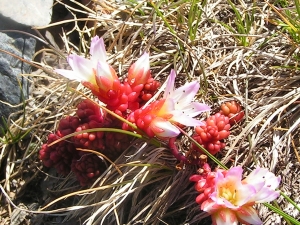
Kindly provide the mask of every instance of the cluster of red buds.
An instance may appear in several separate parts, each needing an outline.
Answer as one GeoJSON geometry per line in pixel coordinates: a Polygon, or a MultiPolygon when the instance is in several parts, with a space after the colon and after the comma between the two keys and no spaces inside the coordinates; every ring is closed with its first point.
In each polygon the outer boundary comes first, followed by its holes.
{"type": "MultiPolygon", "coordinates": [[[[243,119],[244,113],[240,105],[236,101],[232,101],[221,104],[221,111],[207,118],[203,125],[195,127],[196,134],[192,137],[201,145],[213,155],[217,153],[225,147],[224,139],[228,138],[230,131],[231,126],[236,123],[243,119]]],[[[202,152],[200,148],[194,144],[192,144],[192,148],[197,151],[201,151],[202,152]]]]}
{"type": "MultiPolygon", "coordinates": [[[[210,153],[213,155],[217,153],[226,146],[225,145],[224,139],[228,138],[230,131],[231,125],[232,125],[240,121],[244,117],[244,113],[241,107],[236,101],[230,101],[232,102],[227,102],[221,105],[221,111],[207,118],[200,126],[196,126],[195,133],[192,137],[194,140],[210,153]],[[223,112],[224,108],[227,110],[223,112]],[[231,117],[226,116],[230,115],[231,117]]],[[[181,169],[184,164],[190,164],[194,165],[203,166],[201,158],[205,153],[194,143],[192,143],[188,152],[184,153],[179,150],[176,144],[176,137],[169,139],[168,145],[172,153],[180,162],[177,167],[181,169]]]]}
{"type": "MultiPolygon", "coordinates": [[[[132,111],[138,109],[150,99],[160,86],[160,82],[152,78],[149,69],[141,70],[140,68],[136,69],[136,68],[140,62],[138,61],[131,66],[128,73],[128,77],[122,83],[116,75],[114,77],[112,82],[111,80],[111,86],[102,81],[103,85],[106,84],[105,88],[100,88],[93,92],[98,98],[102,103],[106,104],[106,108],[112,111],[121,116],[127,117],[128,111],[132,111]],[[141,77],[141,79],[131,78],[132,75],[141,77]],[[136,73],[143,73],[140,75],[136,73]]],[[[144,54],[139,60],[147,60],[143,58],[149,57],[148,54],[144,54]]],[[[104,80],[105,77],[98,78],[104,80]]]]}
{"type": "Polygon", "coordinates": [[[76,116],[68,116],[62,119],[61,119],[56,132],[49,134],[47,143],[43,145],[39,153],[39,157],[43,162],[46,167],[55,167],[58,173],[65,175],[72,171],[76,176],[82,186],[90,185],[105,169],[105,162],[103,158],[84,150],[92,150],[101,153],[111,160],[115,160],[130,144],[132,139],[130,136],[121,133],[96,131],[90,132],[84,132],[85,130],[97,128],[121,128],[121,123],[112,118],[107,114],[103,113],[98,105],[91,101],[86,99],[78,104],[77,109],[76,116]],[[71,137],[63,140],[58,140],[70,134],[71,137]],[[78,134],[71,135],[76,132],[78,134]]]}
{"type": "Polygon", "coordinates": [[[74,157],[75,159],[77,155],[77,152],[75,146],[71,143],[67,141],[61,141],[54,145],[50,145],[55,141],[56,141],[61,138],[58,133],[54,134],[52,134],[52,133],[48,135],[48,139],[46,144],[43,144],[39,152],[39,157],[43,162],[43,164],[47,167],[55,167],[58,172],[59,173],[65,175],[69,173],[71,168],[71,164],[74,157]]]}
{"type": "Polygon", "coordinates": [[[195,182],[195,190],[199,192],[199,194],[196,198],[196,202],[201,205],[202,203],[203,202],[207,200],[212,192],[213,192],[215,184],[215,177],[216,173],[211,171],[211,168],[207,162],[207,156],[205,155],[201,155],[200,158],[200,168],[198,169],[198,173],[191,176],[190,176],[189,180],[192,182],[195,182]]]}
{"type": "MultiPolygon", "coordinates": [[[[217,114],[208,117],[206,121],[204,121],[204,125],[199,126],[194,129],[196,133],[193,137],[194,139],[213,155],[215,154],[225,147],[225,142],[224,144],[223,140],[228,137],[230,133],[229,128],[230,130],[229,118],[219,113],[215,113],[217,114]]],[[[192,146],[195,150],[199,148],[194,144],[192,146]]]]}
{"type": "Polygon", "coordinates": [[[231,100],[233,101],[226,102],[221,105],[221,108],[219,113],[228,117],[229,119],[229,123],[232,125],[241,121],[244,117],[244,112],[242,109],[241,105],[237,103],[238,102],[231,100]]]}

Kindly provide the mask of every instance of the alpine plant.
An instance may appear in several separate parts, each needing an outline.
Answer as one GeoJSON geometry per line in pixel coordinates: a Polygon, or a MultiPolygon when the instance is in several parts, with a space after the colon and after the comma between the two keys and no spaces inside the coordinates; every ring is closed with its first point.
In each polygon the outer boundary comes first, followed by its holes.
{"type": "Polygon", "coordinates": [[[182,163],[196,165],[200,167],[198,174],[190,176],[190,181],[195,183],[195,189],[199,193],[196,200],[202,210],[210,214],[214,225],[237,225],[238,223],[259,225],[263,223],[254,208],[255,204],[272,201],[279,196],[278,187],[281,179],[266,169],[257,167],[244,180],[242,167],[233,167],[229,170],[219,169],[212,171],[202,150],[196,144],[191,144],[190,149],[186,155],[178,150],[175,142],[183,127],[195,127],[195,133],[192,138],[214,155],[226,146],[224,140],[229,136],[231,127],[243,119],[244,113],[241,106],[235,101],[223,103],[219,112],[208,117],[204,122],[194,118],[200,114],[210,110],[209,105],[193,101],[200,87],[199,82],[195,81],[189,82],[175,89],[176,72],[172,69],[167,80],[165,89],[161,98],[149,102],[160,87],[160,82],[151,77],[149,55],[145,51],[137,61],[130,66],[127,76],[124,80],[120,80],[115,70],[107,61],[107,56],[103,39],[96,36],[91,40],[90,53],[90,59],[74,54],[70,54],[67,59],[72,70],[57,69],[56,72],[71,80],[79,81],[92,92],[105,107],[138,127],[135,131],[128,123],[122,122],[110,114],[106,113],[93,101],[86,99],[80,102],[77,106],[76,115],[62,118],[55,133],[49,134],[48,139],[39,152],[39,157],[46,167],[55,167],[57,172],[64,175],[73,172],[82,186],[90,185],[106,170],[107,164],[104,159],[116,160],[132,142],[132,137],[122,133],[95,131],[89,129],[104,128],[114,128],[138,132],[151,138],[155,137],[168,142],[172,154],[182,163]],[[94,154],[90,152],[97,152],[100,154],[94,154]]]}
{"type": "MultiPolygon", "coordinates": [[[[72,70],[57,69],[56,72],[71,80],[79,81],[92,92],[105,107],[137,126],[138,130],[133,130],[151,138],[154,137],[165,140],[176,137],[181,133],[179,127],[204,125],[201,121],[194,118],[201,113],[211,109],[205,104],[193,101],[200,87],[197,81],[190,82],[176,89],[175,84],[176,73],[173,69],[168,78],[166,87],[162,98],[149,103],[149,101],[157,91],[160,86],[160,82],[151,77],[149,55],[145,51],[138,60],[129,67],[127,76],[124,80],[120,80],[115,70],[107,61],[107,56],[103,39],[96,36],[91,40],[90,57],[86,58],[75,54],[70,54],[67,59],[72,70]]],[[[101,153],[113,161],[131,144],[132,138],[122,133],[105,132],[97,131],[90,132],[90,129],[101,128],[114,128],[128,130],[132,130],[127,123],[122,122],[111,115],[103,112],[98,105],[89,100],[84,100],[78,104],[76,115],[66,117],[61,120],[57,129],[54,133],[50,134],[47,142],[40,151],[40,158],[46,167],[55,167],[59,173],[66,174],[71,171],[75,174],[82,185],[86,186],[95,180],[106,167],[102,157],[94,156],[80,149],[92,150],[101,153]],[[73,133],[77,133],[62,141],[58,140],[73,133]]]]}

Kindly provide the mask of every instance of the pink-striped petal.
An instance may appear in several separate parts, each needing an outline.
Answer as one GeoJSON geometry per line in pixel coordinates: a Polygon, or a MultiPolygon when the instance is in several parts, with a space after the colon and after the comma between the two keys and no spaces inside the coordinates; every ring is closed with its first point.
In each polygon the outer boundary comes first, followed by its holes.
{"type": "Polygon", "coordinates": [[[224,207],[221,205],[219,205],[214,201],[210,199],[209,199],[205,201],[201,204],[201,210],[202,210],[209,213],[209,214],[213,214],[214,213],[218,210],[224,207]]]}
{"type": "Polygon", "coordinates": [[[236,211],[236,215],[239,221],[243,223],[246,223],[254,225],[259,225],[263,224],[259,217],[258,216],[256,210],[251,206],[243,206],[238,210],[236,211]]]}
{"type": "Polygon", "coordinates": [[[235,213],[231,210],[226,208],[222,208],[224,209],[219,210],[211,215],[212,217],[213,223],[217,225],[238,225],[238,220],[235,213]]]}

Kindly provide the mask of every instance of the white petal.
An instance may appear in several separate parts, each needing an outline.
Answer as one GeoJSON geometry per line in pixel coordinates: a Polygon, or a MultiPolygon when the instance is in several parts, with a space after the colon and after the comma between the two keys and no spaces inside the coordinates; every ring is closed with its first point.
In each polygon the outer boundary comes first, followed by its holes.
{"type": "Polygon", "coordinates": [[[149,54],[146,52],[133,64],[135,68],[135,70],[141,70],[148,71],[150,69],[149,54]]]}
{"type": "Polygon", "coordinates": [[[164,93],[163,98],[166,99],[170,97],[172,98],[172,96],[174,88],[176,74],[174,70],[172,69],[168,78],[166,86],[164,93]]]}
{"type": "Polygon", "coordinates": [[[186,115],[186,114],[179,111],[173,111],[170,113],[174,116],[169,120],[176,122],[177,122],[183,125],[188,126],[199,126],[204,125],[202,124],[204,123],[199,120],[193,118],[188,115],[186,115]]]}
{"type": "Polygon", "coordinates": [[[177,127],[176,127],[170,123],[170,122],[166,120],[162,120],[162,119],[157,117],[152,121],[150,125],[152,129],[152,130],[156,135],[158,137],[166,138],[170,138],[178,136],[180,133],[180,132],[177,127]]]}
{"type": "Polygon", "coordinates": [[[211,109],[208,105],[201,103],[195,102],[190,103],[188,106],[187,106],[181,109],[185,114],[191,116],[189,117],[194,117],[200,114],[201,113],[208,111],[212,110],[211,109]]]}
{"type": "Polygon", "coordinates": [[[269,189],[265,187],[263,187],[252,199],[251,197],[251,201],[258,203],[261,203],[270,202],[274,200],[279,197],[280,193],[279,191],[274,191],[269,189]]]}
{"type": "Polygon", "coordinates": [[[198,91],[200,87],[199,83],[196,81],[192,81],[194,82],[187,83],[174,91],[172,95],[169,97],[173,98],[176,103],[176,108],[182,109],[183,108],[187,106],[191,103],[198,91]]]}
{"type": "Polygon", "coordinates": [[[82,81],[88,81],[92,83],[94,83],[94,73],[93,69],[95,69],[95,65],[89,60],[80,56],[76,55],[71,55],[68,57],[68,61],[74,72],[78,74],[78,77],[82,77],[82,81]]]}
{"type": "Polygon", "coordinates": [[[81,82],[81,81],[85,81],[86,77],[82,76],[82,75],[75,72],[71,70],[57,69],[55,70],[53,70],[57,73],[71,80],[75,80],[81,82]]]}
{"type": "Polygon", "coordinates": [[[105,77],[110,80],[113,81],[115,78],[112,73],[111,71],[111,67],[107,62],[103,62],[99,61],[97,67],[97,76],[98,76],[102,77],[101,76],[105,77]]]}
{"type": "Polygon", "coordinates": [[[107,57],[104,43],[103,38],[98,38],[100,37],[96,36],[92,38],[91,43],[90,52],[92,60],[105,62],[107,57]]]}

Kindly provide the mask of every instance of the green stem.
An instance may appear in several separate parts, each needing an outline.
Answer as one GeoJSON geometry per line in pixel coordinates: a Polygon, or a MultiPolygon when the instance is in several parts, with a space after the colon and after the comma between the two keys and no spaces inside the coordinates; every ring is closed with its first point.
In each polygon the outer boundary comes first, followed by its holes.
{"type": "Polygon", "coordinates": [[[162,145],[155,139],[149,139],[139,134],[133,132],[120,129],[114,128],[95,128],[91,129],[88,129],[77,132],[72,133],[61,138],[55,141],[48,145],[49,146],[51,146],[59,142],[67,139],[74,136],[78,135],[78,134],[96,132],[113,132],[126,134],[134,137],[142,139],[146,141],[148,141],[156,146],[160,147],[162,145]]]}
{"type": "Polygon", "coordinates": [[[273,211],[281,216],[285,219],[296,225],[300,225],[300,222],[294,218],[284,212],[283,211],[278,209],[272,205],[268,203],[263,203],[264,205],[273,211]]]}
{"type": "Polygon", "coordinates": [[[282,192],[279,193],[290,203],[297,209],[298,209],[299,212],[300,210],[300,208],[295,202],[282,192]]]}
{"type": "Polygon", "coordinates": [[[156,12],[159,17],[161,17],[161,18],[164,22],[167,27],[168,27],[171,32],[171,33],[176,34],[175,30],[172,28],[163,15],[160,11],[158,7],[155,5],[153,1],[150,1],[150,3],[156,12]]]}
{"type": "Polygon", "coordinates": [[[198,147],[212,160],[222,168],[226,170],[228,170],[228,168],[208,151],[203,147],[195,140],[183,130],[179,127],[176,127],[189,139],[198,147]]]}

